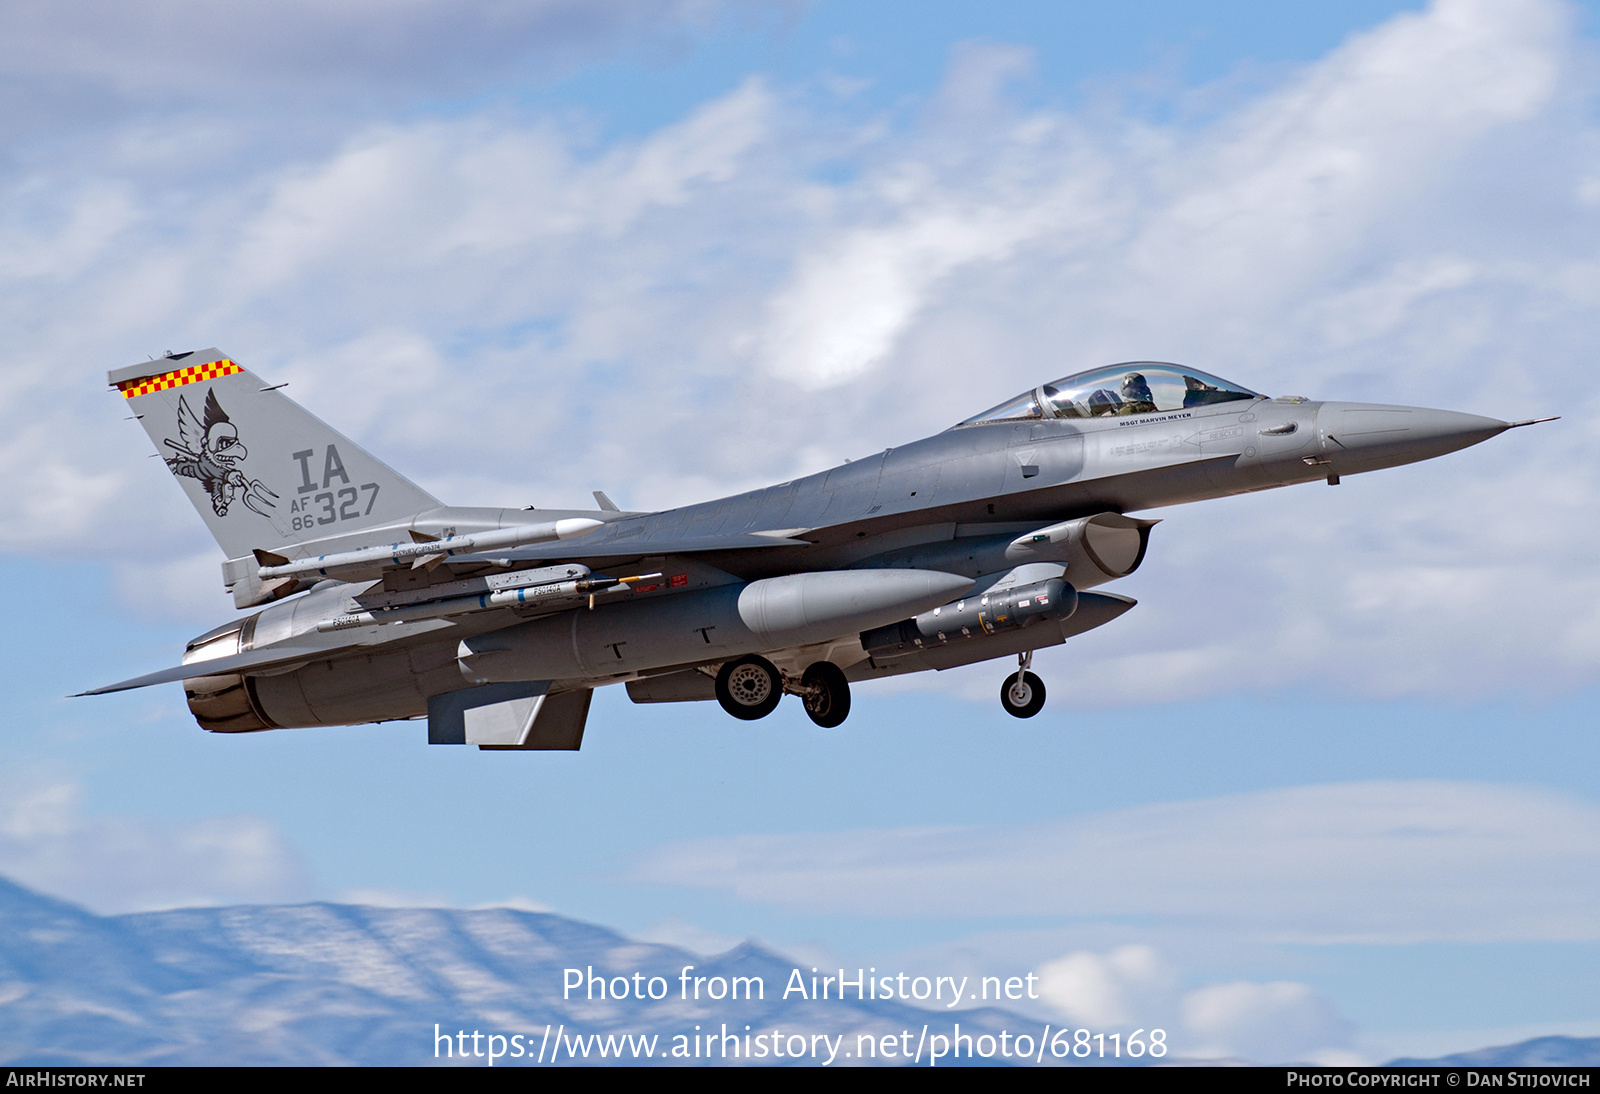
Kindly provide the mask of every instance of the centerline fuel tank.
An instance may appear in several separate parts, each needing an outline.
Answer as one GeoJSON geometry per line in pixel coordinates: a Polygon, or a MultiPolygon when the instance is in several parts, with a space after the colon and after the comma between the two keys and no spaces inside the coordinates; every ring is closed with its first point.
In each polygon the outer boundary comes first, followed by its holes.
{"type": "Polygon", "coordinates": [[[946,603],[972,587],[972,579],[938,571],[911,569],[873,569],[806,573],[719,586],[657,599],[568,612],[463,640],[457,652],[463,678],[472,683],[620,675],[672,665],[715,662],[755,652],[824,641],[886,625],[946,603]]]}

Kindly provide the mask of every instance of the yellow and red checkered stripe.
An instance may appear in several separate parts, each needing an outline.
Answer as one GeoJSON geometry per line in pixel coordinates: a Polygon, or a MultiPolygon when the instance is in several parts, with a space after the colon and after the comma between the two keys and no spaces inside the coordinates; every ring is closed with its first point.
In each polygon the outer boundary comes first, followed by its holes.
{"type": "Polygon", "coordinates": [[[213,379],[241,372],[242,368],[228,358],[178,370],[155,376],[134,379],[121,382],[117,386],[124,396],[129,399],[146,394],[182,386],[195,382],[213,379]]]}

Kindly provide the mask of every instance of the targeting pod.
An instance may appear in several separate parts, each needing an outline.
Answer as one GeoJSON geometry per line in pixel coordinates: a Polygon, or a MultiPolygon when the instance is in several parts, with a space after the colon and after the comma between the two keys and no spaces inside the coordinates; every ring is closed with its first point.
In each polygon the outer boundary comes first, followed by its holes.
{"type": "Polygon", "coordinates": [[[861,633],[861,645],[874,660],[879,662],[919,652],[923,649],[978,639],[1003,631],[1019,629],[1040,621],[1066,619],[1077,609],[1078,595],[1073,586],[1059,577],[1008,588],[995,588],[933,609],[906,620],[861,633]]]}

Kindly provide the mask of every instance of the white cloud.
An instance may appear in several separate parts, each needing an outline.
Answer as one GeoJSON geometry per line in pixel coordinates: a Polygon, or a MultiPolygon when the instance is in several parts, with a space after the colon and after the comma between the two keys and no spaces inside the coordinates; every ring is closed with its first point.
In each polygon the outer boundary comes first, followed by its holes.
{"type": "MultiPolygon", "coordinates": [[[[318,144],[184,114],[148,116],[107,138],[34,149],[0,173],[0,301],[18,322],[0,364],[11,397],[0,409],[0,545],[114,557],[138,572],[198,553],[198,525],[102,384],[102,374],[147,352],[219,344],[448,501],[466,504],[583,504],[597,486],[628,506],[660,508],[776,481],[931,432],[1038,381],[1111,360],[1154,357],[1185,360],[1270,392],[1436,405],[1515,418],[1554,412],[1568,417],[1423,466],[1164,512],[1145,570],[1118,587],[1142,600],[1135,613],[1040,660],[1051,682],[1094,702],[1178,698],[1236,689],[1245,680],[1383,696],[1572,688],[1600,679],[1600,581],[1585,578],[1600,517],[1589,343],[1600,282],[1600,223],[1582,195],[1600,171],[1588,102],[1592,56],[1555,0],[1440,0],[1424,12],[1401,14],[1199,125],[1014,107],[1003,87],[1026,59],[1008,46],[960,50],[941,95],[907,126],[825,112],[793,91],[753,78],[646,135],[601,139],[586,122],[492,105],[346,128],[318,144]]],[[[970,686],[992,702],[992,671],[982,668],[918,686],[970,686]]],[[[667,5],[639,18],[697,20],[702,9],[667,5]]],[[[468,41],[492,9],[471,8],[460,32],[468,41]]],[[[315,19],[359,19],[348,5],[315,19]]]]}
{"type": "Polygon", "coordinates": [[[264,204],[239,227],[241,245],[228,263],[234,283],[230,294],[250,303],[290,281],[303,285],[337,267],[362,277],[408,271],[423,279],[417,285],[389,285],[393,298],[382,309],[400,319],[414,303],[437,301],[443,271],[455,268],[475,283],[470,291],[450,292],[451,322],[466,319],[465,306],[487,309],[477,322],[515,321],[528,302],[475,294],[499,275],[526,283],[531,273],[542,295],[568,287],[553,279],[552,255],[539,262],[534,249],[586,246],[627,235],[645,215],[690,204],[700,187],[713,189],[738,175],[742,159],[769,134],[773,103],[762,83],[753,79],[644,140],[616,147],[588,162],[575,157],[569,135],[541,124],[518,126],[483,118],[380,129],[364,134],[327,161],[274,178],[264,204]]]}
{"type": "Polygon", "coordinates": [[[1340,1016],[1328,1001],[1304,984],[1278,981],[1267,983],[1235,982],[1208,986],[1187,994],[1182,1001],[1183,1022],[1189,1036],[1197,1041],[1193,1055],[1238,1058],[1264,1064],[1310,1062],[1348,1063],[1355,1027],[1340,1016]]]}
{"type": "Polygon", "coordinates": [[[1157,951],[1148,945],[1123,945],[1104,955],[1088,951],[1075,952],[1042,965],[1038,971],[1040,996],[1060,1013],[1081,1025],[1101,1029],[1139,1024],[1155,1028],[1166,1024],[1169,998],[1177,993],[1174,974],[1166,967],[1157,951]]]}
{"type": "MultiPolygon", "coordinates": [[[[631,874],[638,881],[716,889],[744,901],[811,913],[922,917],[1066,916],[1115,920],[1143,916],[1168,928],[1202,928],[1210,933],[1277,943],[1378,943],[1595,940],[1600,933],[1592,912],[1600,891],[1600,808],[1540,789],[1479,784],[1416,781],[1351,783],[1267,791],[1185,803],[1154,805],[1007,827],[864,830],[838,833],[711,838],[663,846],[645,857],[631,874]]],[[[1095,982],[1086,971],[1077,983],[1095,982]]]]}
{"type": "Polygon", "coordinates": [[[267,819],[243,814],[185,822],[166,822],[133,817],[83,814],[81,787],[70,783],[12,783],[0,789],[0,873],[28,886],[82,904],[104,914],[193,905],[291,901],[310,898],[313,884],[306,866],[267,819]]]}
{"type": "Polygon", "coordinates": [[[222,582],[220,571],[222,552],[214,548],[209,551],[154,563],[116,563],[114,569],[118,598],[124,606],[148,618],[180,621],[200,626],[213,625],[233,610],[233,603],[222,582]]]}
{"type": "Polygon", "coordinates": [[[384,888],[358,887],[338,891],[332,898],[332,903],[387,908],[444,908],[456,906],[445,894],[437,891],[418,891],[384,888]]]}
{"type": "Polygon", "coordinates": [[[1108,952],[1076,951],[1039,966],[1039,994],[1057,1013],[1077,1025],[1104,1032],[1164,1031],[1170,1057],[1221,1058],[1263,1063],[1316,1062],[1361,1062],[1353,1050],[1355,1028],[1327,999],[1305,984],[1285,981],[1261,983],[1245,981],[1209,984],[1185,991],[1177,974],[1149,944],[1123,945],[1108,952]]]}
{"type": "Polygon", "coordinates": [[[764,367],[775,376],[811,390],[835,386],[889,360],[898,340],[926,305],[932,288],[953,270],[979,260],[1000,260],[1040,228],[1028,214],[981,208],[920,208],[915,217],[900,225],[854,231],[828,243],[828,249],[802,257],[793,281],[774,297],[760,352],[764,367]]]}
{"type": "Polygon", "coordinates": [[[131,5],[105,0],[16,0],[0,13],[0,59],[13,79],[90,81],[122,94],[171,99],[218,97],[248,89],[361,82],[407,86],[470,86],[513,65],[527,65],[536,80],[567,70],[575,60],[595,58],[641,42],[682,49],[733,12],[750,19],[784,12],[785,5],[727,3],[722,0],[649,0],[627,3],[590,0],[526,0],[511,4],[482,0],[411,0],[401,5],[372,0],[290,0],[269,6],[225,9],[197,0],[167,0],[131,5]]]}

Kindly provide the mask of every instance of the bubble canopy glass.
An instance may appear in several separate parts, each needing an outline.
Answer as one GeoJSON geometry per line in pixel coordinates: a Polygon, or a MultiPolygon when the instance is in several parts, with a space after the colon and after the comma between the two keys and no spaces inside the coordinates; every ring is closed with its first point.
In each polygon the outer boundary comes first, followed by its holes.
{"type": "Polygon", "coordinates": [[[1251,400],[1262,395],[1199,370],[1161,362],[1129,362],[1076,374],[1041,386],[962,422],[960,426],[1012,420],[1122,416],[1187,409],[1225,402],[1251,400]]]}

